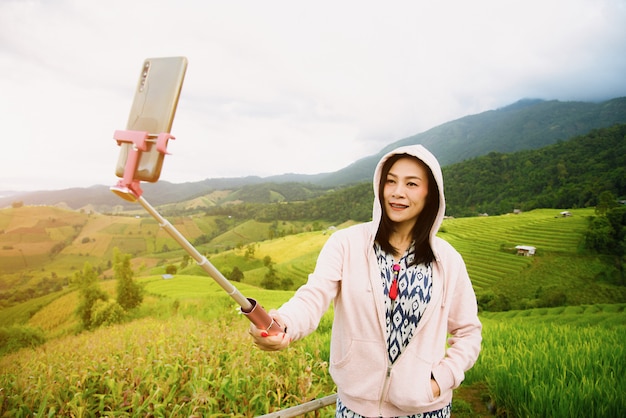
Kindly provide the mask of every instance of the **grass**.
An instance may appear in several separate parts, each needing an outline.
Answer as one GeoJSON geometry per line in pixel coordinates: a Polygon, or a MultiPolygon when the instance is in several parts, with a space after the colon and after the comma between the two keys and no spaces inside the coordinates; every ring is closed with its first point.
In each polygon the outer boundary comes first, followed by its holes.
{"type": "MultiPolygon", "coordinates": [[[[559,416],[578,416],[581,410],[588,417],[621,417],[626,409],[626,400],[623,396],[626,386],[626,364],[623,360],[626,354],[626,349],[623,344],[626,339],[626,317],[625,313],[605,312],[603,306],[590,306],[577,313],[547,310],[533,310],[528,314],[512,315],[507,313],[505,321],[503,314],[483,315],[484,333],[483,349],[476,365],[468,373],[466,382],[486,382],[490,397],[499,410],[515,417],[559,416]]],[[[615,309],[624,309],[622,304],[615,309]]]]}
{"type": "MultiPolygon", "coordinates": [[[[20,351],[0,358],[0,388],[0,415],[10,414],[16,416],[39,415],[80,416],[120,415],[253,416],[290,406],[333,392],[334,388],[326,371],[327,349],[312,347],[311,344],[327,345],[330,325],[324,325],[320,334],[308,342],[281,353],[271,355],[254,348],[247,333],[248,323],[236,310],[232,301],[209,279],[183,275],[173,280],[143,279],[149,295],[138,313],[145,316],[132,322],[99,329],[95,331],[52,339],[39,348],[20,351]]],[[[244,291],[264,302],[268,308],[282,303],[290,296],[289,292],[272,292],[241,285],[244,291]]],[[[56,308],[51,305],[44,309],[49,313],[56,308]]]]}
{"type": "MultiPolygon", "coordinates": [[[[280,353],[266,353],[254,348],[246,332],[248,323],[238,312],[234,303],[211,279],[194,276],[178,276],[171,280],[152,277],[141,279],[149,296],[131,322],[84,333],[51,339],[40,348],[26,349],[0,358],[1,415],[9,413],[15,416],[38,415],[83,416],[139,414],[172,415],[252,416],[285,408],[335,392],[327,371],[332,311],[325,316],[317,332],[280,353]]],[[[626,304],[600,304],[480,314],[484,325],[483,351],[475,367],[467,373],[467,378],[453,404],[454,417],[477,416],[476,403],[492,402],[499,411],[521,417],[544,416],[572,416],[573,411],[585,410],[589,416],[614,416],[624,408],[624,348],[621,343],[626,335],[626,304]],[[480,391],[469,395],[476,387],[480,391]]],[[[293,292],[263,290],[241,283],[238,287],[245,294],[262,302],[267,310],[280,306],[293,292]]],[[[52,302],[29,321],[32,325],[56,312],[72,315],[52,302]]],[[[332,416],[332,408],[324,408],[319,416],[332,416]]],[[[72,295],[68,294],[59,304],[69,306],[72,295]]]]}
{"type": "MultiPolygon", "coordinates": [[[[0,416],[68,415],[182,414],[186,415],[251,416],[283,408],[335,391],[327,371],[332,310],[323,319],[319,330],[286,352],[271,356],[254,349],[246,333],[248,323],[238,312],[237,306],[194,261],[168,281],[161,277],[169,263],[179,266],[185,253],[152,219],[76,214],[66,216],[55,210],[41,212],[51,219],[37,223],[33,209],[0,211],[1,242],[22,249],[24,257],[9,256],[10,250],[0,252],[3,291],[29,286],[45,277],[68,278],[87,261],[111,277],[107,262],[115,245],[137,253],[132,264],[147,292],[143,305],[122,324],[76,335],[77,321],[73,314],[78,294],[66,290],[1,309],[0,327],[23,326],[42,330],[48,341],[43,346],[0,357],[0,416]],[[62,252],[52,260],[42,249],[55,243],[72,239],[62,252]],[[24,228],[43,227],[49,232],[24,238],[24,228]],[[27,259],[27,268],[17,265],[27,259]]],[[[600,279],[607,267],[606,260],[580,251],[580,241],[590,210],[573,210],[571,219],[557,217],[559,210],[539,210],[517,215],[445,220],[440,235],[454,245],[465,258],[476,293],[491,292],[506,296],[515,304],[531,306],[541,293],[556,290],[566,293],[568,306],[483,313],[485,345],[476,367],[469,371],[462,389],[454,410],[455,416],[477,416],[478,405],[488,401],[511,416],[567,416],[578,410],[592,411],[590,416],[613,416],[622,410],[624,339],[626,290],[600,279]],[[537,245],[537,257],[515,256],[514,246],[520,244],[537,245]],[[590,359],[600,359],[605,368],[598,368],[590,359]],[[602,405],[598,399],[608,400],[609,409],[602,405]]],[[[244,282],[234,283],[243,294],[259,301],[267,310],[279,307],[294,291],[269,291],[257,287],[267,272],[263,257],[270,257],[278,276],[292,278],[296,286],[304,282],[314,267],[317,255],[328,236],[321,232],[305,232],[265,241],[269,223],[243,222],[211,244],[202,247],[202,251],[255,239],[253,257],[245,256],[245,246],[210,255],[209,260],[223,273],[237,266],[244,272],[244,282]]],[[[215,227],[215,219],[198,215],[172,221],[191,240],[215,227]]],[[[279,230],[305,229],[305,224],[279,223],[279,230]]],[[[113,296],[115,281],[103,281],[102,287],[113,296]]],[[[320,416],[333,416],[327,409],[320,416]]]]}

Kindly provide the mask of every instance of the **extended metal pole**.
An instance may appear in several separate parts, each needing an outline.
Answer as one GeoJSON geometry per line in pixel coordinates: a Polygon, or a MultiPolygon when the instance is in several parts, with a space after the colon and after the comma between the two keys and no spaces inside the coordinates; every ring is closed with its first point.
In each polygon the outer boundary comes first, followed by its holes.
{"type": "Polygon", "coordinates": [[[337,394],[333,394],[322,398],[311,401],[283,410],[259,416],[256,418],[290,418],[300,416],[306,413],[317,410],[336,403],[337,398],[337,394]]]}
{"type": "Polygon", "coordinates": [[[245,297],[208,261],[206,257],[200,254],[178,230],[172,226],[172,224],[160,215],[146,200],[142,195],[137,200],[159,223],[159,225],[175,239],[195,260],[235,301],[239,304],[244,311],[250,311],[253,307],[249,300],[245,297]]]}
{"type": "Polygon", "coordinates": [[[247,298],[231,283],[210,263],[206,257],[199,253],[179,231],[168,221],[159,214],[157,210],[148,203],[142,195],[138,196],[134,195],[136,201],[140,203],[148,213],[158,221],[159,225],[175,239],[195,260],[226,292],[241,308],[242,313],[253,323],[260,329],[266,330],[271,336],[283,331],[281,326],[274,321],[260,305],[253,299],[247,298]]]}

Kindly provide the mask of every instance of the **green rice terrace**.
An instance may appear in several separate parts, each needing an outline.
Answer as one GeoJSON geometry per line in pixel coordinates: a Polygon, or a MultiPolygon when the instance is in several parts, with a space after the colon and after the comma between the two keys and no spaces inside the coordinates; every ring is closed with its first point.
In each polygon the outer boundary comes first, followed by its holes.
{"type": "MultiPolygon", "coordinates": [[[[117,284],[109,261],[115,247],[131,254],[135,281],[143,287],[143,303],[119,320],[85,332],[75,312],[80,302],[80,292],[67,284],[44,295],[35,295],[22,302],[6,300],[0,312],[0,417],[51,416],[119,416],[252,417],[274,412],[335,393],[335,388],[327,372],[332,309],[324,317],[317,332],[280,353],[266,353],[255,348],[247,334],[248,324],[226,293],[181,251],[157,224],[145,218],[46,212],[46,232],[27,239],[27,231],[38,231],[31,207],[3,211],[0,222],[2,246],[2,293],[65,277],[69,278],[87,262],[101,271],[100,288],[114,299],[117,284]],[[52,259],[48,253],[60,241],[67,242],[52,259]],[[172,277],[163,275],[174,266],[172,277]]],[[[574,417],[626,417],[626,287],[615,283],[611,261],[583,249],[582,238],[594,209],[570,209],[571,216],[562,216],[560,210],[548,209],[499,216],[446,219],[439,233],[462,253],[478,297],[484,329],[482,354],[453,399],[453,417],[574,417]],[[518,255],[519,245],[536,247],[534,256],[518,255]]],[[[235,285],[244,295],[257,299],[267,309],[277,307],[289,298],[314,267],[318,251],[337,225],[278,222],[233,221],[221,234],[209,236],[221,221],[214,217],[196,216],[170,220],[225,275],[237,267],[244,275],[235,285]],[[262,288],[272,270],[277,290],[262,288]]],[[[332,417],[334,410],[330,405],[309,416],[332,417]]]]}

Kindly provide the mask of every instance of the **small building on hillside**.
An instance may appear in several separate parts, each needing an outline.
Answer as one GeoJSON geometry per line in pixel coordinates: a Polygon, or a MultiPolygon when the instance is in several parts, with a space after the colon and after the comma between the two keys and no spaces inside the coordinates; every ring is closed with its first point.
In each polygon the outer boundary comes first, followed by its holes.
{"type": "Polygon", "coordinates": [[[517,255],[527,256],[531,256],[535,255],[536,248],[532,246],[523,245],[519,245],[515,247],[517,250],[517,255]]]}

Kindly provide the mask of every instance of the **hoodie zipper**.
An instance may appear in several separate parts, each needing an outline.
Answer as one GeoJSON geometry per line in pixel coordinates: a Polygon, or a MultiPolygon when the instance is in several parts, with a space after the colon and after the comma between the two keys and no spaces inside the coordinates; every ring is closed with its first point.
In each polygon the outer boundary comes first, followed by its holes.
{"type": "MultiPolygon", "coordinates": [[[[388,363],[382,392],[381,396],[379,400],[379,416],[383,417],[382,410],[382,406],[384,402],[385,397],[389,389],[390,383],[390,379],[393,367],[387,355],[387,363],[388,363]]],[[[443,263],[441,261],[436,255],[435,257],[435,261],[439,266],[441,273],[442,286],[441,307],[445,307],[446,293],[447,289],[445,283],[445,275],[443,263]]],[[[422,320],[428,321],[435,307],[430,307],[431,312],[428,316],[424,316],[422,320]]],[[[396,302],[396,299],[391,299],[392,307],[392,313],[396,302]]],[[[435,269],[433,265],[432,273],[434,278],[434,273],[435,269]]],[[[401,353],[398,358],[402,356],[405,353],[401,353]]],[[[416,333],[414,337],[418,334],[416,328],[416,333]]],[[[415,343],[416,342],[411,342],[408,344],[415,343]]],[[[425,324],[421,326],[425,326],[425,324]]]]}
{"type": "Polygon", "coordinates": [[[379,400],[379,417],[383,417],[382,406],[384,402],[384,399],[389,389],[390,381],[390,376],[392,371],[392,367],[394,367],[389,363],[389,359],[386,373],[385,377],[385,381],[383,386],[383,390],[381,396],[379,400]]]}
{"type": "MultiPolygon", "coordinates": [[[[392,283],[389,290],[389,297],[391,301],[391,311],[393,314],[394,311],[399,290],[398,289],[398,278],[400,267],[398,263],[395,263],[393,267],[394,274],[393,275],[392,283]]],[[[385,380],[383,385],[383,389],[379,401],[379,417],[383,416],[382,408],[384,401],[386,395],[389,389],[390,382],[390,378],[393,366],[389,358],[388,352],[386,353],[387,361],[387,368],[385,376],[385,380]]],[[[385,340],[387,337],[385,334],[385,340]]]]}

